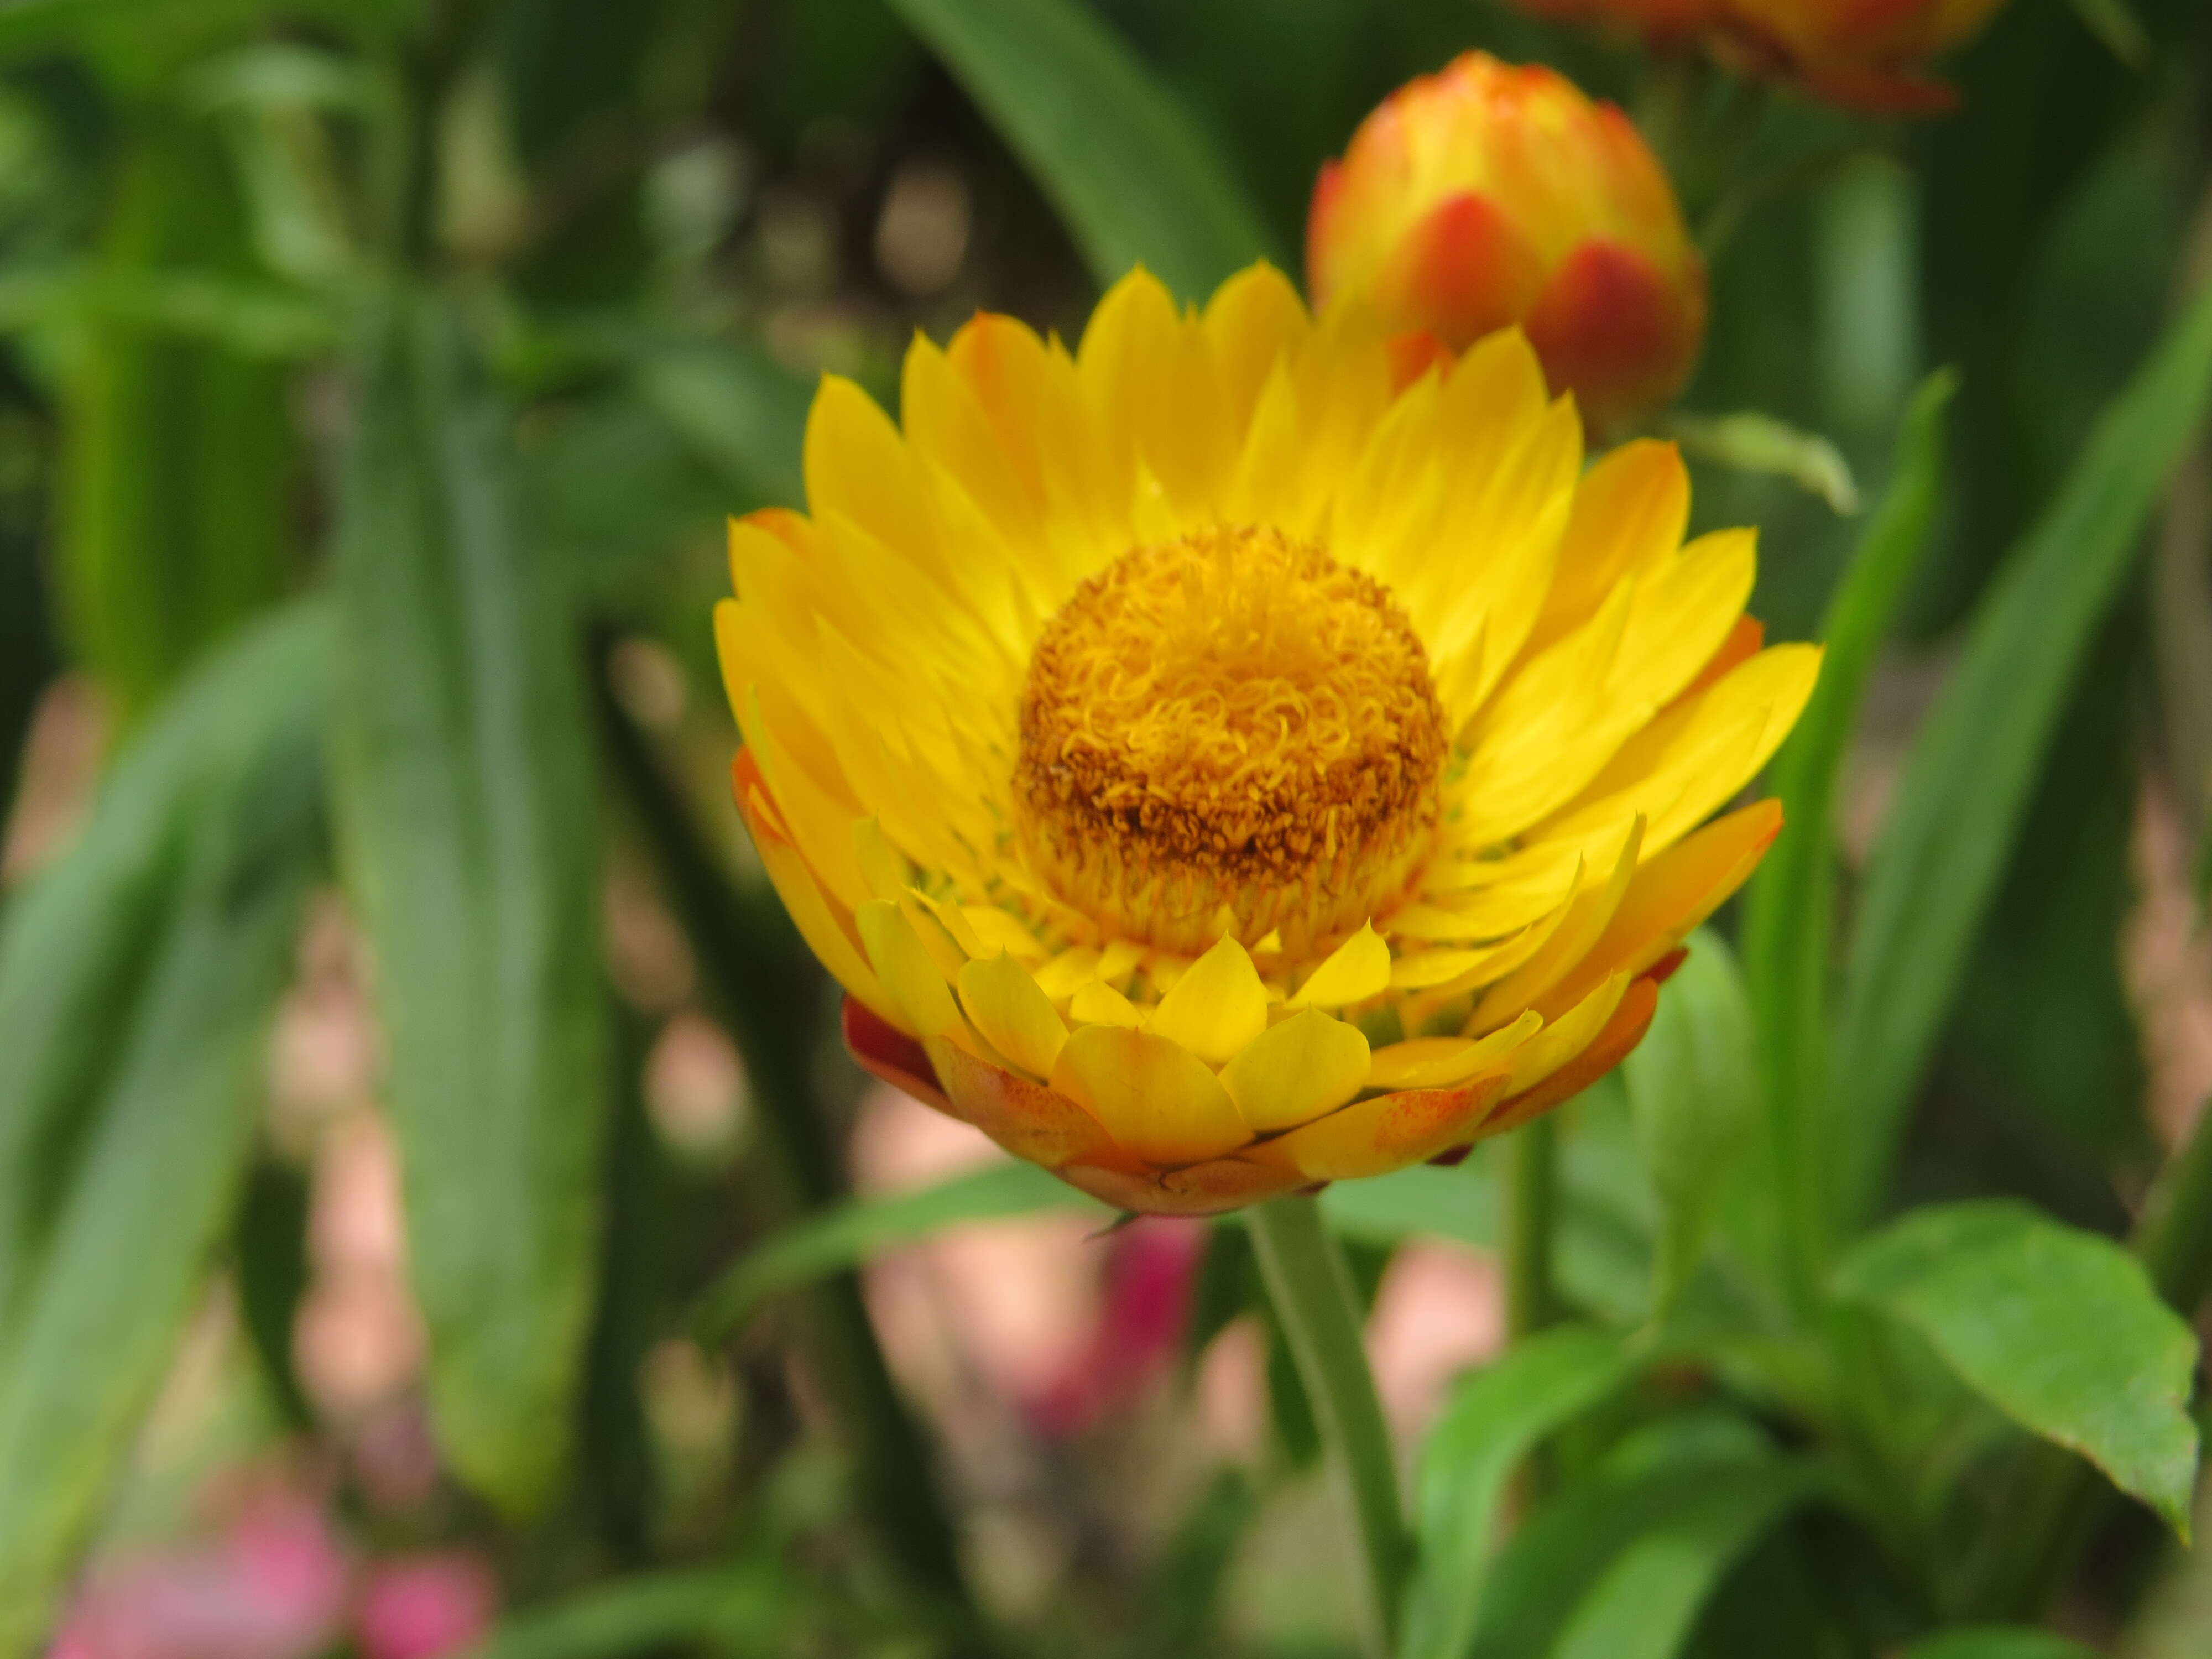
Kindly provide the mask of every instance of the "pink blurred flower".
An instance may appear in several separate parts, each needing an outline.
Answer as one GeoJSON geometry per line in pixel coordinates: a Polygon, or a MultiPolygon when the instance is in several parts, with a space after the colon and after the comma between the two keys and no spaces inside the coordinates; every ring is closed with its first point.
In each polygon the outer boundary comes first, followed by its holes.
{"type": "Polygon", "coordinates": [[[455,1551],[398,1559],[374,1568],[365,1584],[355,1617],[355,1635],[363,1659],[437,1659],[474,1645],[489,1632],[500,1600],[495,1578],[488,1563],[472,1553],[455,1551]]]}
{"type": "Polygon", "coordinates": [[[137,1554],[93,1572],[49,1652],[49,1659],[305,1659],[327,1647],[338,1632],[350,1571],[343,1550],[318,1506],[297,1493],[267,1490],[254,1496],[225,1532],[212,1543],[137,1554]]]}
{"type": "Polygon", "coordinates": [[[1027,1403],[1030,1415],[1041,1432],[1060,1439],[1079,1435],[1132,1402],[1170,1365],[1187,1328],[1196,1273],[1203,1254],[1208,1228],[1201,1222],[1147,1218],[1125,1224],[1106,1243],[1103,1305],[1096,1324],[1080,1352],[1027,1403]]]}

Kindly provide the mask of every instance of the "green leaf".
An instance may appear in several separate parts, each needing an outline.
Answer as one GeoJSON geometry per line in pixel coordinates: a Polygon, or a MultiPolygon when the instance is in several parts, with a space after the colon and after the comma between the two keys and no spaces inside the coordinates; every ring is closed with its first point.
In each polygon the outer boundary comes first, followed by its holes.
{"type": "Polygon", "coordinates": [[[635,368],[634,380],[642,398],[685,440],[700,459],[751,504],[798,506],[805,501],[801,447],[813,388],[757,348],[726,343],[688,343],[649,352],[635,368]]]}
{"type": "Polygon", "coordinates": [[[1668,1653],[1731,1559],[1784,1510],[1817,1489],[1805,1466],[1777,1458],[1762,1433],[1733,1414],[1707,1409],[1662,1418],[1616,1442],[1596,1466],[1526,1516],[1492,1565],[1474,1632],[1461,1659],[1523,1659],[1524,1656],[1589,1655],[1601,1638],[1621,1640],[1635,1653],[1668,1653]],[[1650,1629],[1639,1631],[1621,1597],[1637,1590],[1650,1595],[1650,1629]],[[1662,1569],[1671,1554],[1683,1571],[1670,1581],[1662,1569]]]}
{"type": "Polygon", "coordinates": [[[763,1567],[642,1574],[582,1594],[557,1607],[510,1615],[490,1640],[468,1650],[462,1659],[623,1659],[672,1644],[711,1638],[727,1644],[743,1644],[742,1651],[764,1651],[789,1639],[793,1589],[787,1574],[763,1567]]]}
{"type": "Polygon", "coordinates": [[[1941,371],[1921,385],[1899,432],[1891,485],[1858,544],[1821,624],[1826,653],[1814,695],[1772,767],[1771,786],[1784,808],[1785,825],[1746,894],[1742,951],[1768,1096],[1786,1166],[1778,1173],[1787,1195],[1782,1207],[1808,1228],[1821,1224],[1816,1206],[1825,1202],[1828,994],[1834,901],[1836,795],[1842,763],[1856,730],[1869,679],[1900,600],[1925,550],[1943,475],[1943,421],[1957,382],[1941,371]]]}
{"type": "Polygon", "coordinates": [[[1839,516],[1855,515],[1860,509],[1860,493],[1848,462],[1834,442],[1820,434],[1801,430],[1771,416],[1756,411],[1741,411],[1721,417],[1677,413],[1667,417],[1663,428],[1689,456],[1741,472],[1778,476],[1820,499],[1839,516]]]}
{"type": "Polygon", "coordinates": [[[2148,33],[2128,0],[2072,0],[2073,9],[2085,27],[2121,62],[2138,71],[2145,70],[2150,62],[2152,48],[2148,33]]]}
{"type": "Polygon", "coordinates": [[[320,664],[327,649],[326,617],[295,611],[248,635],[192,680],[125,759],[88,838],[11,913],[0,943],[0,1049],[11,1058],[0,1085],[0,1190],[6,1194],[10,1315],[0,1375],[0,1659],[26,1659],[44,1637],[53,1601],[124,1464],[231,1218],[257,1128],[266,1021],[291,970],[302,899],[323,866],[320,664]],[[21,995],[27,976],[43,973],[59,981],[46,996],[21,995]],[[80,919],[99,935],[85,950],[61,933],[80,919]],[[151,870],[130,854],[151,851],[151,870]]]}
{"type": "Polygon", "coordinates": [[[1917,1080],[1951,1006],[1986,905],[2003,872],[2045,750],[2094,632],[2131,568],[2148,515],[2212,403],[2212,289],[2206,289],[2173,325],[2124,392],[2104,413],[2088,445],[2049,510],[2019,547],[1978,610],[1956,673],[1916,742],[1869,872],[1850,957],[1833,1060],[1837,1091],[1832,1160],[1843,1219],[1863,1218],[1876,1200],[1917,1080]]]}
{"type": "Polygon", "coordinates": [[[1747,996],[1734,954],[1717,935],[1702,929],[1691,940],[1689,955],[1669,982],[1649,1030],[1621,1069],[1638,1144],[1665,1210],[1655,1264],[1655,1308],[1662,1313],[1674,1303],[1694,1269],[1725,1190],[1724,1177],[1758,1120],[1759,1082],[1753,1020],[1747,996]]]}
{"type": "Polygon", "coordinates": [[[1474,1632],[1506,1481],[1540,1439],[1602,1400],[1632,1376],[1637,1363],[1619,1337],[1589,1328],[1567,1326],[1542,1334],[1515,1347],[1458,1386],[1422,1452],[1415,1520],[1419,1559],[1409,1595],[1400,1659],[1463,1659],[1474,1632]]]}
{"type": "Polygon", "coordinates": [[[178,876],[195,823],[262,764],[289,709],[321,708],[331,623],[325,606],[307,604],[254,627],[189,678],[114,763],[81,840],[9,902],[0,933],[0,1358],[38,1268],[72,1158],[94,1115],[113,1055],[114,1035],[143,988],[147,964],[169,919],[178,876]]]}
{"type": "Polygon", "coordinates": [[[1819,1482],[1808,1466],[1783,1462],[1760,1462],[1716,1472],[1644,1528],[1618,1554],[1582,1599],[1549,1650],[1552,1659],[1673,1659],[1686,1642],[1707,1600],[1737,1561],[1786,1513],[1819,1492],[1819,1482]]]}
{"type": "Polygon", "coordinates": [[[694,1322],[702,1340],[720,1340],[741,1324],[766,1297],[863,1264],[875,1256],[959,1223],[1030,1214],[1050,1208],[1096,1215],[1104,1225],[1115,1213],[1033,1164],[999,1161],[919,1189],[878,1198],[850,1200],[808,1218],[754,1248],[726,1271],[704,1296],[694,1322]]]}
{"type": "Polygon", "coordinates": [[[1948,1630],[1921,1639],[1903,1650],[1900,1659],[2093,1659],[2093,1650],[2079,1643],[2045,1630],[2031,1627],[1974,1626],[1948,1630]]]}
{"type": "Polygon", "coordinates": [[[1093,13],[1073,0],[890,0],[894,10],[932,47],[1027,165],[1058,210],[1099,283],[1109,284],[1141,263],[1184,300],[1202,300],[1224,278],[1261,256],[1285,264],[1261,215],[1188,114],[1093,13]]]}
{"type": "Polygon", "coordinates": [[[430,1396],[441,1442],[462,1476],[512,1512],[550,1499],[567,1462],[595,1267],[606,1032],[597,927],[597,820],[578,641],[562,610],[558,564],[535,554],[513,511],[509,411],[489,390],[457,321],[436,299],[410,295],[393,301],[370,338],[357,429],[341,497],[337,569],[343,603],[336,741],[345,870],[374,957],[390,1059],[390,1098],[403,1157],[412,1273],[431,1337],[430,1396]]]}
{"type": "Polygon", "coordinates": [[[2191,1328],[2161,1302],[2142,1264],[2112,1240],[2063,1225],[2026,1204],[2000,1199],[1929,1206],[1913,1212],[1861,1243],[1837,1268],[1832,1285],[1838,1297],[1878,1309],[1919,1333],[1964,1382],[2027,1429],[2088,1457],[2121,1488],[2155,1508],[2185,1540],[2198,1449],[2197,1429],[2186,1411],[2198,1346],[2191,1328]]]}
{"type": "MultiPolygon", "coordinates": [[[[295,459],[285,375],[276,364],[244,358],[217,343],[175,332],[160,321],[88,304],[77,322],[64,387],[58,581],[66,629],[83,662],[133,716],[143,711],[201,648],[283,592],[295,550],[297,519],[290,486],[295,459]]],[[[244,210],[207,123],[150,118],[131,134],[88,301],[96,295],[164,288],[181,269],[216,281],[249,270],[244,210]]]]}

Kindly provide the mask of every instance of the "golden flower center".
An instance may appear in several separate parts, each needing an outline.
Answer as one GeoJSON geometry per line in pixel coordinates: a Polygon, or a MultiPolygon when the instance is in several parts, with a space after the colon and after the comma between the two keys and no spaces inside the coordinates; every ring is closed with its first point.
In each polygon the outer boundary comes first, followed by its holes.
{"type": "Polygon", "coordinates": [[[1250,946],[1277,933],[1285,952],[1304,957],[1358,927],[1406,886],[1432,839],[1449,740],[1425,650],[1402,611],[1382,585],[1334,561],[1317,546],[1266,527],[1218,526],[1131,550],[1082,585],[1047,624],[1034,650],[1022,696],[1014,787],[1017,833],[1026,857],[1058,896],[1115,933],[1179,952],[1202,950],[1226,929],[1250,946]]]}

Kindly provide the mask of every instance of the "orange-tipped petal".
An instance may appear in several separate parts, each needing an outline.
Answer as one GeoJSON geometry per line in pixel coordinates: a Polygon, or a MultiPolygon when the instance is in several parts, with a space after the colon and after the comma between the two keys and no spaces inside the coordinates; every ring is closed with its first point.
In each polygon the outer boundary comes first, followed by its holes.
{"type": "Polygon", "coordinates": [[[1360,1101],[1254,1148],[1245,1156],[1318,1181],[1365,1178],[1420,1162],[1478,1136],[1484,1119],[1504,1092],[1507,1079],[1495,1073],[1449,1088],[1409,1091],[1360,1101]]]}
{"type": "Polygon", "coordinates": [[[1062,1166],[1054,1172],[1076,1188],[1119,1209],[1135,1213],[1199,1217],[1222,1213],[1310,1184],[1306,1178],[1286,1168],[1254,1163],[1237,1157],[1208,1160],[1181,1170],[1136,1173],[1079,1162],[1062,1166]]]}
{"type": "Polygon", "coordinates": [[[1116,1144],[1101,1123],[1078,1103],[1056,1091],[972,1056],[953,1044],[937,1038],[926,1046],[951,1114],[975,1127],[1013,1155],[1056,1170],[1075,1162],[1116,1170],[1127,1175],[1141,1171],[1145,1165],[1116,1144]]]}
{"type": "Polygon", "coordinates": [[[1659,988],[1655,979],[1646,975],[1631,982],[1599,1034],[1570,1060],[1530,1088],[1506,1101],[1486,1127],[1485,1134],[1502,1133],[1527,1122],[1590,1086],[1623,1060],[1647,1032],[1656,1008],[1659,988]]]}
{"type": "Polygon", "coordinates": [[[858,998],[848,995],[841,1006],[842,1033],[848,1050],[859,1066],[879,1080],[950,1115],[961,1116],[939,1084],[927,1053],[918,1040],[888,1022],[858,998]]]}

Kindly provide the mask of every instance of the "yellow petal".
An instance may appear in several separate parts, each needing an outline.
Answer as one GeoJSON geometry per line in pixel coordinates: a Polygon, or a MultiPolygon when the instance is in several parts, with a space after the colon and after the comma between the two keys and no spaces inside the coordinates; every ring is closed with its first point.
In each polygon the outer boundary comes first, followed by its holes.
{"type": "Polygon", "coordinates": [[[1645,823],[1641,816],[1632,821],[1604,887],[1580,895],[1544,946],[1511,974],[1490,988],[1478,1003],[1469,1025],[1479,1033],[1510,1023],[1523,1008],[1566,976],[1600,939],[1620,908],[1636,875],[1645,823]]]}
{"type": "Polygon", "coordinates": [[[1000,1052],[1036,1078],[1048,1078],[1067,1035],[1066,1027],[1032,976],[1009,955],[968,962],[959,971],[957,984],[960,1003],[981,1034],[1000,1052]]]}
{"type": "Polygon", "coordinates": [[[1333,952],[1307,978],[1288,1004],[1292,1007],[1342,1007],[1380,994],[1389,985],[1392,963],[1389,947],[1368,923],[1333,952]]]}
{"type": "Polygon", "coordinates": [[[1077,988],[1071,1000],[1070,1015],[1078,1024],[1106,1025],[1134,1029],[1142,1024],[1142,1014],[1122,994],[1100,979],[1091,978],[1077,988]]]}
{"type": "Polygon", "coordinates": [[[1261,261],[1224,280],[1207,303],[1203,316],[1203,330],[1213,356],[1232,430],[1243,430],[1272,373],[1304,343],[1311,329],[1305,308],[1288,278],[1271,265],[1261,261]]]}
{"type": "Polygon", "coordinates": [[[1713,912],[1749,876],[1783,825],[1780,801],[1768,799],[1719,819],[1643,863],[1603,933],[1568,975],[1545,992],[1537,1006],[1554,1013],[1571,1000],[1583,996],[1601,975],[1619,971],[1636,975],[1649,967],[1713,912]]]}
{"type": "Polygon", "coordinates": [[[1516,1095],[1544,1079],[1585,1049],[1604,1028],[1627,988],[1630,975],[1616,972],[1518,1048],[1513,1054],[1508,1092],[1516,1095]]]}
{"type": "Polygon", "coordinates": [[[1063,951],[1036,969],[1035,975],[1041,988],[1054,1001],[1068,998],[1079,988],[1094,979],[1100,953],[1091,947],[1078,946],[1063,951]]]}
{"type": "Polygon", "coordinates": [[[1306,1009],[1270,1028],[1242,1049],[1223,1069],[1220,1079],[1244,1121],[1254,1132],[1264,1133],[1294,1127],[1350,1101],[1367,1081],[1370,1049],[1366,1037],[1355,1027],[1314,1009],[1306,1009]]]}
{"type": "Polygon", "coordinates": [[[1396,959],[1392,966],[1389,983],[1394,989],[1416,990],[1431,988],[1454,980],[1497,954],[1494,950],[1460,949],[1436,949],[1413,952],[1396,959]]]}
{"type": "Polygon", "coordinates": [[[908,1018],[916,1034],[923,1037],[948,1036],[964,1030],[964,1024],[945,981],[896,904],[872,899],[856,908],[855,919],[872,966],[908,1018]]]}
{"type": "Polygon", "coordinates": [[[962,906],[962,915],[988,954],[1001,949],[1025,962],[1042,960],[1048,952],[1030,927],[1012,914],[994,906],[962,906]]]}
{"type": "Polygon", "coordinates": [[[1267,1026],[1267,994],[1249,955],[1233,938],[1224,936],[1177,979],[1147,1020],[1147,1030],[1180,1045],[1212,1064],[1220,1065],[1261,1035],[1267,1026]]]}
{"type": "Polygon", "coordinates": [[[912,883],[913,872],[908,860],[888,841],[877,817],[857,819],[853,827],[854,848],[861,872],[873,898],[896,902],[912,883]]]}
{"type": "Polygon", "coordinates": [[[1127,981],[1146,955],[1146,946],[1127,939],[1115,939],[1109,941],[1101,951],[1096,971],[1098,980],[1117,987],[1127,981]]]}
{"type": "Polygon", "coordinates": [[[939,975],[948,982],[952,981],[973,954],[963,950],[934,913],[932,902],[916,890],[908,889],[898,895],[896,902],[918,941],[921,943],[939,975]]]}
{"type": "Polygon", "coordinates": [[[1418,1038],[1387,1046],[1374,1052],[1367,1087],[1388,1091],[1445,1087],[1456,1085],[1498,1065],[1541,1028],[1542,1018],[1531,1010],[1510,1024],[1482,1038],[1418,1038]]]}
{"type": "Polygon", "coordinates": [[[1539,649],[1587,620],[1607,593],[1638,570],[1680,546],[1688,522],[1690,481],[1675,445],[1654,440],[1640,440],[1619,447],[1593,465],[1579,483],[1570,521],[1559,550],[1554,581],[1531,646],[1539,649]]]}
{"type": "Polygon", "coordinates": [[[1145,1031],[1106,1025],[1087,1025],[1072,1033],[1060,1053],[1050,1084],[1090,1112],[1123,1148],[1161,1165],[1187,1164],[1220,1155],[1244,1144],[1251,1136],[1221,1082],[1200,1060],[1178,1043],[1145,1031]]]}
{"type": "Polygon", "coordinates": [[[841,985],[886,1021],[909,1035],[914,1034],[903,1012],[840,921],[796,845],[778,834],[764,822],[763,804],[741,797],[739,802],[763,866],[779,896],[806,944],[841,985]]]}

